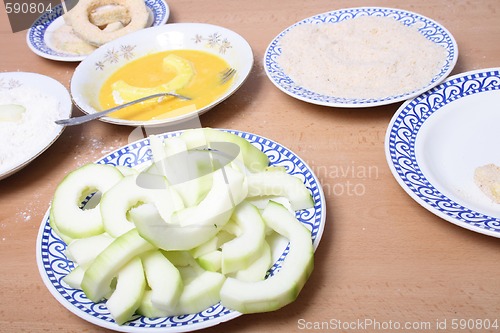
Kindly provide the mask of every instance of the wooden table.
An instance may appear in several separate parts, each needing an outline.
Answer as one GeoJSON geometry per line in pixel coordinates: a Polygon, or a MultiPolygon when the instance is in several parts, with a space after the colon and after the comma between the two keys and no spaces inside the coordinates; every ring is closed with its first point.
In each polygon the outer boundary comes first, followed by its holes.
{"type": "MultiPolygon", "coordinates": [[[[224,26],[242,35],[253,46],[255,65],[247,81],[236,94],[201,117],[202,125],[248,131],[270,138],[290,148],[316,169],[326,194],[327,218],[325,230],[315,257],[315,270],[296,302],[276,312],[243,316],[207,330],[207,332],[281,332],[312,331],[312,325],[328,322],[330,331],[341,331],[338,326],[349,325],[357,331],[390,331],[389,325],[410,323],[415,329],[402,331],[435,331],[446,323],[447,331],[452,331],[452,320],[480,318],[500,321],[500,240],[469,231],[438,218],[411,199],[396,182],[388,167],[384,152],[384,138],[387,125],[400,103],[371,108],[349,109],[323,107],[296,100],[281,92],[269,81],[264,72],[262,58],[268,43],[286,27],[308,16],[342,8],[371,5],[394,7],[414,11],[434,19],[444,25],[456,38],[461,54],[452,74],[500,65],[500,4],[497,0],[433,1],[255,1],[177,0],[169,2],[171,13],[169,22],[203,22],[224,26]],[[349,171],[351,167],[368,171],[364,175],[350,172],[319,172],[324,169],[349,171]],[[358,186],[358,193],[348,192],[349,184],[358,186]]],[[[131,129],[95,121],[82,126],[67,128],[56,143],[27,167],[0,183],[0,332],[102,332],[106,330],[88,323],[68,311],[53,298],[40,279],[35,258],[35,243],[39,227],[58,183],[66,173],[125,144],[131,129]]],[[[26,32],[11,33],[5,11],[0,9],[0,71],[37,72],[55,78],[67,86],[76,64],[46,60],[32,53],[26,44],[26,32]]]]}

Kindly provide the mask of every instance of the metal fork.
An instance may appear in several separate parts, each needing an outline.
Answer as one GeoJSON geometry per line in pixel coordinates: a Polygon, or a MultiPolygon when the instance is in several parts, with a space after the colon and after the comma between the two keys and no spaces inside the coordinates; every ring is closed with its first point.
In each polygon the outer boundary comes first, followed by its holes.
{"type": "Polygon", "coordinates": [[[64,125],[68,126],[81,124],[86,122],[100,118],[108,114],[123,108],[154,98],[158,98],[158,102],[160,102],[167,96],[172,96],[184,100],[191,100],[191,98],[181,95],[174,93],[159,93],[151,95],[126,103],[117,106],[104,111],[89,114],[82,116],[74,117],[66,119],[56,120],[55,123],[60,125],[64,125]]]}
{"type": "Polygon", "coordinates": [[[233,68],[229,68],[220,73],[220,82],[221,84],[225,84],[227,82],[235,75],[237,70],[233,68]]]}

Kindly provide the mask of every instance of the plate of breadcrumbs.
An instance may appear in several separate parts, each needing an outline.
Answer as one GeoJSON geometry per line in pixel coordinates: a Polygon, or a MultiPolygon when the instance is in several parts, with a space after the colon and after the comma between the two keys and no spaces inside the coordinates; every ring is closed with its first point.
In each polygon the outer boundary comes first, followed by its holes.
{"type": "Polygon", "coordinates": [[[361,7],[333,11],[320,14],[307,18],[292,25],[281,32],[269,45],[264,56],[264,66],[267,76],[279,89],[293,97],[310,103],[334,107],[368,107],[389,104],[401,101],[417,96],[440,83],[450,74],[458,59],[458,49],[456,41],[448,30],[434,20],[412,12],[397,9],[376,7],[361,7]]]}

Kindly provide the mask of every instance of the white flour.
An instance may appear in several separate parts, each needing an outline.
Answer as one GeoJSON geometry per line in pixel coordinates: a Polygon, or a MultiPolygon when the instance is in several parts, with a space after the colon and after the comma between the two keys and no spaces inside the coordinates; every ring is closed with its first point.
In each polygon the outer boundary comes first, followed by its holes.
{"type": "Polygon", "coordinates": [[[61,117],[59,109],[59,101],[55,98],[47,95],[35,89],[22,86],[4,90],[0,90],[0,105],[11,104],[16,104],[24,106],[25,111],[21,120],[17,121],[0,121],[0,174],[4,173],[31,158],[48,145],[60,130],[61,126],[53,122],[61,117]]]}
{"type": "Polygon", "coordinates": [[[438,73],[446,58],[446,49],[428,40],[414,28],[408,27],[393,19],[386,17],[364,16],[334,24],[302,24],[291,29],[281,40],[282,53],[277,62],[291,78],[298,84],[317,93],[347,98],[378,98],[396,95],[422,88],[438,73]]]}

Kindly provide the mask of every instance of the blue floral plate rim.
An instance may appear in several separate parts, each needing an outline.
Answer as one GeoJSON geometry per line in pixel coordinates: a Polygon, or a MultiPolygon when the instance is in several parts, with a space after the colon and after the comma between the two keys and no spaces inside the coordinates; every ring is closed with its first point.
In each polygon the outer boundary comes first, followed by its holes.
{"type": "Polygon", "coordinates": [[[432,182],[422,169],[428,169],[419,158],[418,147],[419,143],[418,136],[426,122],[432,121],[434,115],[443,115],[443,108],[452,105],[454,109],[448,109],[446,117],[450,117],[451,110],[458,113],[460,100],[469,97],[488,97],[485,93],[492,92],[500,95],[500,68],[484,68],[454,75],[429,91],[402,104],[392,118],[388,126],[385,137],[385,153],[387,162],[392,173],[396,180],[409,196],[422,206],[442,219],[469,230],[490,236],[500,238],[500,208],[497,215],[483,211],[470,204],[467,200],[452,198],[441,185],[432,182]]]}
{"type": "Polygon", "coordinates": [[[401,9],[385,7],[355,7],[336,10],[314,15],[297,22],[280,32],[271,42],[264,53],[263,62],[265,71],[268,77],[274,85],[285,93],[297,99],[314,104],[332,107],[357,108],[371,107],[390,104],[406,100],[417,96],[442,82],[452,71],[458,59],[458,46],[452,34],[443,26],[434,20],[417,13],[401,9]],[[448,52],[446,61],[439,74],[434,77],[426,87],[398,95],[375,99],[357,98],[349,98],[320,94],[310,90],[295,83],[283,70],[278,64],[277,60],[281,53],[280,42],[281,38],[294,28],[305,23],[328,24],[333,24],[360,16],[362,15],[390,16],[407,25],[424,24],[417,29],[427,38],[438,44],[444,45],[448,52]]]}
{"type": "MultiPolygon", "coordinates": [[[[225,308],[219,303],[197,314],[193,314],[155,319],[138,316],[121,326],[115,323],[103,303],[94,303],[88,300],[83,292],[72,288],[65,284],[62,279],[75,265],[63,254],[67,246],[53,230],[49,224],[50,206],[41,222],[36,243],[36,256],[39,272],[45,285],[56,300],[67,309],[79,317],[95,325],[116,331],[137,333],[146,331],[158,333],[183,332],[197,330],[213,326],[238,317],[241,313],[225,308]]],[[[299,157],[283,145],[259,135],[237,130],[219,129],[241,136],[266,153],[269,157],[271,165],[279,165],[287,168],[287,172],[301,178],[311,191],[314,202],[313,208],[296,212],[297,219],[311,230],[314,249],[318,246],[324,230],[326,219],[326,205],[324,193],[320,183],[313,170],[299,157]]],[[[148,137],[124,146],[94,162],[100,164],[123,165],[132,167],[147,163],[151,158],[151,154],[148,137]]],[[[271,269],[272,273],[279,268],[281,263],[289,252],[286,248],[278,260],[271,269]]],[[[164,138],[180,135],[183,130],[159,134],[164,138]]]]}
{"type": "MultiPolygon", "coordinates": [[[[40,56],[47,59],[66,62],[78,62],[83,60],[88,55],[77,55],[65,53],[54,49],[46,42],[45,38],[47,30],[54,24],[63,24],[62,17],[64,13],[62,4],[55,5],[51,12],[46,12],[39,17],[27,31],[26,40],[31,51],[40,56]]],[[[166,1],[162,0],[145,0],[147,8],[150,13],[152,22],[150,26],[156,26],[164,24],[167,22],[170,14],[170,10],[166,1]]]]}

